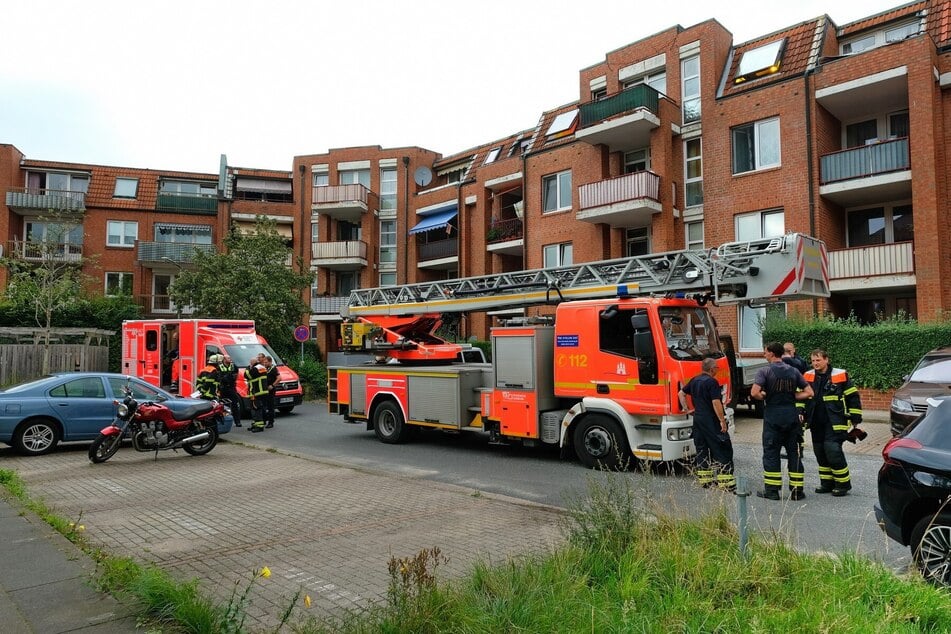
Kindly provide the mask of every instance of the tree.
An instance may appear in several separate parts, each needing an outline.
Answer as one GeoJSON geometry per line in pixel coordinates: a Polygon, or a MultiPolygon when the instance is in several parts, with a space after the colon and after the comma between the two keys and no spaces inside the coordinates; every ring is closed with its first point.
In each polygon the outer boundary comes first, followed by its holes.
{"type": "MultiPolygon", "coordinates": [[[[309,310],[302,300],[303,291],[312,285],[313,273],[297,272],[285,264],[291,255],[291,250],[276,231],[274,222],[259,216],[254,231],[244,234],[233,229],[224,240],[226,253],[214,253],[196,251],[193,260],[194,268],[183,270],[169,288],[169,297],[177,306],[194,308],[193,317],[229,319],[254,319],[257,331],[275,345],[284,348],[284,341],[289,343],[293,328],[309,310]]],[[[303,264],[298,257],[298,269],[303,272],[303,264]]]]}
{"type": "Polygon", "coordinates": [[[7,287],[4,292],[4,301],[31,312],[36,323],[43,331],[43,355],[42,370],[43,374],[49,373],[51,331],[56,313],[82,298],[84,279],[82,268],[84,259],[81,254],[82,234],[82,219],[75,214],[50,209],[48,215],[39,217],[33,224],[34,228],[25,240],[14,245],[15,256],[3,258],[3,262],[8,268],[9,274],[7,287]]]}

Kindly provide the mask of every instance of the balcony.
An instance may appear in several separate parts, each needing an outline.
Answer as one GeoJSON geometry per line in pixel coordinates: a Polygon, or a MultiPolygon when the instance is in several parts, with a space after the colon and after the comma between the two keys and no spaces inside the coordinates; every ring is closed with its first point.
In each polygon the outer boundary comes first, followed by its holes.
{"type": "Polygon", "coordinates": [[[658,113],[659,93],[653,88],[645,84],[639,84],[601,101],[586,103],[581,106],[579,128],[575,133],[575,138],[591,144],[602,144],[608,146],[611,151],[626,151],[650,145],[650,133],[660,125],[658,113]]]}
{"type": "Polygon", "coordinates": [[[30,188],[11,188],[6,193],[6,204],[13,212],[23,215],[41,215],[53,213],[72,212],[81,213],[85,211],[85,201],[86,193],[81,191],[71,191],[30,188]]]}
{"type": "Polygon", "coordinates": [[[487,251],[495,253],[513,255],[520,255],[524,249],[523,228],[522,220],[518,218],[510,218],[499,220],[493,220],[486,235],[487,251]]]}
{"type": "Polygon", "coordinates": [[[156,207],[156,211],[160,211],[198,215],[216,215],[218,208],[218,201],[216,197],[164,192],[160,192],[157,196],[156,207]]]}
{"type": "Polygon", "coordinates": [[[916,285],[913,245],[912,241],[843,249],[829,252],[830,291],[835,292],[850,292],[885,288],[912,287],[916,285]]]}
{"type": "Polygon", "coordinates": [[[827,154],[820,157],[820,195],[842,206],[853,206],[888,200],[907,198],[911,196],[911,177],[909,139],[903,137],[827,154]]]}
{"type": "Polygon", "coordinates": [[[907,68],[902,66],[823,88],[816,88],[816,101],[840,121],[857,121],[873,117],[879,114],[904,110],[909,108],[907,68]]]}
{"type": "Polygon", "coordinates": [[[320,242],[312,243],[312,255],[311,266],[324,268],[339,271],[349,271],[358,270],[367,266],[367,243],[363,241],[340,241],[336,242],[320,242]]]}
{"type": "Polygon", "coordinates": [[[82,263],[83,244],[56,242],[13,241],[7,243],[4,252],[0,254],[10,258],[32,263],[82,263]]]}
{"type": "Polygon", "coordinates": [[[171,264],[183,267],[191,264],[194,260],[196,251],[208,253],[216,253],[215,245],[206,244],[163,242],[149,242],[139,241],[136,246],[137,254],[136,260],[143,266],[150,268],[161,267],[166,267],[171,264]]]}
{"type": "Polygon", "coordinates": [[[579,210],[576,214],[576,220],[597,224],[607,224],[615,228],[643,227],[649,225],[654,214],[661,212],[662,208],[659,200],[660,176],[650,171],[642,171],[585,185],[579,186],[579,210]]]}
{"type": "Polygon", "coordinates": [[[454,238],[422,243],[417,243],[417,263],[418,268],[447,270],[454,269],[458,266],[458,240],[454,238]]]}
{"type": "Polygon", "coordinates": [[[368,212],[368,197],[369,191],[365,186],[358,184],[327,186],[313,187],[312,212],[327,215],[337,220],[341,220],[356,224],[360,222],[362,215],[368,212]]]}
{"type": "Polygon", "coordinates": [[[183,308],[179,310],[178,306],[171,301],[170,296],[166,295],[138,295],[134,296],[134,300],[143,310],[147,314],[159,315],[164,317],[171,316],[186,316],[194,313],[195,309],[191,306],[183,308]]]}
{"type": "Polygon", "coordinates": [[[314,315],[331,315],[339,317],[342,309],[348,305],[349,300],[349,296],[317,296],[311,298],[311,313],[314,315]]]}

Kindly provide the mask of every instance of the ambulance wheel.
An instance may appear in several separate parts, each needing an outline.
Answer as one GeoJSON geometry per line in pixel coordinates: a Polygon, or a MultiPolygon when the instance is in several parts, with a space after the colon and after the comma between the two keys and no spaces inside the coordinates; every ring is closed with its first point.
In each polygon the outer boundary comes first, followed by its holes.
{"type": "Polygon", "coordinates": [[[376,436],[382,442],[389,444],[396,444],[405,442],[409,435],[409,429],[406,424],[399,406],[392,401],[386,401],[377,406],[373,416],[373,423],[376,436]]]}
{"type": "Polygon", "coordinates": [[[591,414],[584,417],[574,430],[572,438],[574,448],[580,462],[586,467],[612,471],[626,470],[631,461],[631,455],[626,438],[619,424],[611,417],[601,414],[591,414]]]}

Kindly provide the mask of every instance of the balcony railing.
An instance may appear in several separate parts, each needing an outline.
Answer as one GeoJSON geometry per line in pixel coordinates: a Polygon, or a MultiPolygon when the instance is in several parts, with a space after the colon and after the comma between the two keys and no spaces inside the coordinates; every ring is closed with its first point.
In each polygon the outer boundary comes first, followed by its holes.
{"type": "Polygon", "coordinates": [[[319,186],[313,188],[313,203],[317,204],[350,202],[359,202],[366,205],[369,191],[365,186],[358,184],[348,184],[350,185],[328,186],[319,186]]]}
{"type": "Polygon", "coordinates": [[[823,155],[820,160],[821,183],[824,184],[906,170],[910,169],[910,157],[909,138],[901,138],[835,152],[830,154],[823,155]]]}
{"type": "Polygon", "coordinates": [[[897,243],[843,249],[829,252],[829,265],[830,279],[834,280],[851,278],[887,275],[901,275],[914,274],[915,270],[913,247],[913,242],[901,242],[897,243]]]}
{"type": "Polygon", "coordinates": [[[77,191],[54,190],[38,188],[16,188],[7,190],[6,197],[6,205],[13,209],[30,209],[81,212],[85,210],[85,192],[77,191]]]}
{"type": "Polygon", "coordinates": [[[417,245],[417,260],[420,262],[458,256],[458,239],[447,239],[417,245]]]}
{"type": "Polygon", "coordinates": [[[658,109],[659,93],[653,88],[645,84],[640,84],[624,90],[616,95],[599,101],[583,104],[580,108],[580,127],[584,128],[598,123],[619,114],[636,110],[643,107],[656,114],[658,109]]]}
{"type": "Polygon", "coordinates": [[[349,296],[318,296],[311,298],[311,312],[315,314],[339,314],[342,309],[348,305],[349,296]]]}
{"type": "Polygon", "coordinates": [[[69,263],[79,263],[82,259],[83,245],[74,243],[23,241],[13,241],[6,244],[5,250],[8,257],[34,263],[46,262],[69,263]]]}
{"type": "Polygon", "coordinates": [[[213,215],[217,214],[218,204],[217,198],[210,196],[200,196],[194,195],[164,192],[158,194],[157,198],[156,207],[156,211],[163,211],[194,214],[213,215]]]}
{"type": "Polygon", "coordinates": [[[190,306],[180,309],[173,303],[168,295],[137,295],[133,298],[137,304],[143,308],[146,313],[150,313],[166,315],[190,315],[194,313],[194,308],[190,306]]]}
{"type": "Polygon", "coordinates": [[[495,243],[521,239],[523,236],[523,225],[521,220],[517,218],[509,218],[511,219],[493,220],[487,233],[486,238],[487,243],[495,243]]]}
{"type": "Polygon", "coordinates": [[[161,242],[148,242],[138,241],[137,246],[137,260],[141,262],[168,263],[184,264],[193,262],[196,251],[208,253],[213,253],[217,250],[214,245],[208,244],[161,242]]]}
{"type": "Polygon", "coordinates": [[[366,260],[367,254],[367,243],[363,241],[339,241],[337,242],[320,242],[312,243],[312,258],[325,260],[330,259],[359,259],[366,260]]]}
{"type": "Polygon", "coordinates": [[[659,202],[660,176],[650,171],[643,171],[613,178],[585,185],[579,186],[579,198],[580,208],[584,209],[603,206],[625,201],[647,198],[659,202]]]}

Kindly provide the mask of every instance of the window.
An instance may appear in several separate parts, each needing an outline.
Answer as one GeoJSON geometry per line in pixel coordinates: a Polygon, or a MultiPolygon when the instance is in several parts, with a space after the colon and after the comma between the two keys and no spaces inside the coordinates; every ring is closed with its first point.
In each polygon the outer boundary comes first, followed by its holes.
{"type": "Polygon", "coordinates": [[[842,42],[840,46],[840,52],[844,55],[851,55],[860,53],[888,43],[900,41],[919,34],[921,30],[921,23],[919,18],[906,22],[873,31],[842,42]]]}
{"type": "Polygon", "coordinates": [[[865,145],[869,141],[878,140],[878,125],[877,120],[872,119],[866,121],[850,124],[846,126],[846,148],[851,148],[865,145]]]}
{"type": "Polygon", "coordinates": [[[685,244],[687,249],[692,250],[704,250],[704,229],[702,221],[685,222],[685,244]]]}
{"type": "Polygon", "coordinates": [[[379,194],[380,210],[395,210],[397,206],[397,168],[381,168],[380,173],[380,190],[379,194]]]}
{"type": "Polygon", "coordinates": [[[685,203],[687,207],[698,206],[703,204],[702,148],[700,138],[684,141],[684,154],[685,164],[684,169],[685,191],[685,203]]]}
{"type": "Polygon", "coordinates": [[[80,174],[49,172],[27,172],[27,186],[31,193],[58,192],[67,192],[75,194],[84,194],[88,192],[89,174],[80,174]]]}
{"type": "Polygon", "coordinates": [[[630,228],[626,230],[626,254],[628,257],[635,256],[642,256],[651,253],[650,242],[650,230],[645,226],[640,228],[630,228]]]}
{"type": "Polygon", "coordinates": [[[848,238],[848,247],[856,247],[886,244],[897,242],[909,241],[913,240],[913,214],[911,205],[895,205],[854,211],[850,211],[847,216],[848,238]]]}
{"type": "MultiPolygon", "coordinates": [[[[736,241],[750,241],[779,236],[785,234],[784,219],[784,212],[780,209],[739,215],[735,217],[736,241]]],[[[774,310],[779,314],[785,314],[785,303],[770,304],[767,308],[758,307],[740,306],[738,319],[740,344],[741,351],[761,351],[763,347],[761,325],[767,314],[767,310],[772,315],[774,310]]]]}
{"type": "Polygon", "coordinates": [[[359,169],[357,170],[342,170],[338,173],[340,185],[359,184],[369,189],[370,185],[370,174],[369,169],[359,169]]]}
{"type": "Polygon", "coordinates": [[[641,84],[645,84],[653,88],[662,94],[666,94],[666,72],[663,70],[647,74],[634,78],[629,78],[622,83],[622,90],[641,84]]]}
{"type": "Polygon", "coordinates": [[[912,36],[917,35],[920,31],[920,23],[916,21],[901,25],[885,30],[884,34],[886,43],[900,41],[912,36]]]}
{"type": "Polygon", "coordinates": [[[876,35],[872,34],[841,44],[841,53],[846,55],[859,53],[873,48],[877,45],[876,40],[877,40],[876,35]]]}
{"type": "Polygon", "coordinates": [[[235,180],[234,189],[234,199],[261,202],[293,202],[293,188],[291,180],[264,179],[239,177],[235,180]]]}
{"type": "Polygon", "coordinates": [[[568,266],[572,264],[572,242],[566,242],[566,243],[547,245],[543,247],[543,268],[551,268],[564,266],[568,266]]]}
{"type": "Polygon", "coordinates": [[[313,173],[313,186],[316,187],[329,186],[329,173],[325,171],[323,172],[317,172],[313,173]]]}
{"type": "Polygon", "coordinates": [[[86,377],[72,380],[65,383],[50,390],[50,396],[56,398],[105,398],[105,392],[102,380],[98,377],[86,377]]]}
{"type": "Polygon", "coordinates": [[[115,186],[113,197],[116,198],[124,198],[135,199],[137,195],[138,178],[130,178],[116,177],[115,186]]]}
{"type": "Polygon", "coordinates": [[[169,297],[169,288],[174,280],[174,276],[169,274],[153,274],[152,303],[152,312],[175,312],[175,307],[169,297]]]}
{"type": "Polygon", "coordinates": [[[213,197],[217,197],[217,185],[213,183],[207,183],[192,181],[162,180],[160,184],[160,193],[169,194],[176,194],[186,196],[213,197]]]}
{"type": "Polygon", "coordinates": [[[598,89],[592,90],[590,94],[590,101],[595,102],[603,100],[607,97],[607,89],[604,87],[598,89]]]}
{"type": "Polygon", "coordinates": [[[557,138],[568,135],[573,133],[578,116],[578,109],[562,113],[556,116],[550,125],[546,133],[546,137],[551,138],[557,138]]]}
{"type": "Polygon", "coordinates": [[[359,281],[358,272],[354,271],[348,271],[344,272],[339,272],[336,274],[337,280],[337,296],[349,296],[352,291],[359,288],[359,281]]]}
{"type": "Polygon", "coordinates": [[[543,180],[543,212],[549,212],[571,208],[571,171],[570,170],[544,177],[543,180]]]}
{"type": "Polygon", "coordinates": [[[155,242],[194,244],[212,244],[212,230],[211,226],[203,225],[185,225],[157,224],[154,228],[154,238],[155,242]]]}
{"type": "Polygon", "coordinates": [[[379,277],[379,286],[395,286],[397,282],[395,272],[390,272],[386,273],[381,273],[379,277]]]}
{"type": "Polygon", "coordinates": [[[682,103],[683,123],[687,124],[700,120],[701,112],[700,87],[700,72],[699,55],[694,55],[681,61],[682,91],[682,103]]]}
{"type": "Polygon", "coordinates": [[[107,221],[107,245],[121,247],[133,247],[137,238],[138,223],[127,221],[107,221]]]}
{"type": "Polygon", "coordinates": [[[74,224],[38,221],[28,221],[25,225],[24,241],[30,243],[46,243],[58,245],[83,245],[83,226],[74,224]]]}
{"type": "Polygon", "coordinates": [[[650,154],[649,147],[630,151],[624,154],[624,174],[646,171],[650,169],[650,154]]]}
{"type": "Polygon", "coordinates": [[[128,272],[105,272],[105,296],[115,296],[122,295],[131,296],[133,287],[133,274],[128,272]]]}
{"type": "Polygon", "coordinates": [[[312,219],[311,226],[311,240],[313,244],[319,241],[319,217],[315,214],[312,219]]]}
{"type": "Polygon", "coordinates": [[[486,165],[492,163],[497,159],[502,148],[500,146],[489,151],[486,156],[484,163],[486,165]]]}
{"type": "Polygon", "coordinates": [[[397,254],[396,231],[396,220],[380,220],[379,255],[379,262],[381,265],[386,264],[395,265],[397,254]]]}
{"type": "Polygon", "coordinates": [[[850,123],[845,126],[844,147],[849,148],[858,147],[883,140],[905,137],[909,136],[909,116],[907,111],[901,111],[862,121],[850,123]]]}
{"type": "Polygon", "coordinates": [[[741,83],[751,79],[762,77],[779,71],[785,43],[785,38],[745,51],[740,60],[734,83],[741,83]]]}
{"type": "Polygon", "coordinates": [[[738,174],[780,165],[780,133],[779,118],[772,118],[741,126],[732,129],[733,173],[738,174]]]}

